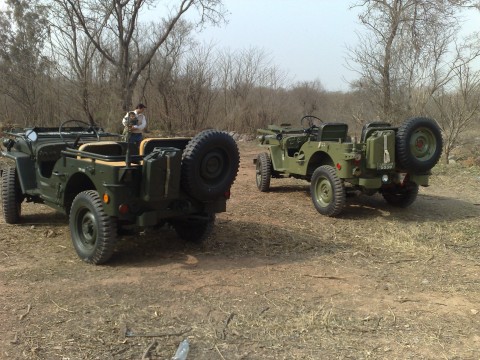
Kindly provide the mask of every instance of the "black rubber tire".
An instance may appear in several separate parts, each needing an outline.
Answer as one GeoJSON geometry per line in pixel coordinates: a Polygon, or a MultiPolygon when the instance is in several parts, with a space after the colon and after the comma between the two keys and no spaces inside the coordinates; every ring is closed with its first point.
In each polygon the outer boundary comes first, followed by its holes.
{"type": "Polygon", "coordinates": [[[261,153],[257,156],[256,167],[256,184],[258,189],[262,192],[268,192],[270,187],[272,164],[271,159],[268,153],[261,153]]]}
{"type": "Polygon", "coordinates": [[[117,241],[117,221],[113,218],[105,214],[102,202],[97,191],[89,190],[78,194],[73,201],[70,213],[69,224],[73,245],[78,255],[83,261],[93,264],[102,264],[108,261],[111,257],[117,241]]]}
{"type": "Polygon", "coordinates": [[[411,205],[416,199],[418,194],[419,188],[418,184],[412,182],[406,184],[403,186],[395,186],[395,187],[382,190],[382,195],[388,204],[397,207],[401,208],[405,208],[411,205]]]}
{"type": "Polygon", "coordinates": [[[192,242],[198,244],[204,242],[212,233],[215,221],[215,214],[201,214],[196,216],[192,216],[185,219],[173,220],[170,223],[180,238],[186,241],[192,242]]]}
{"type": "Polygon", "coordinates": [[[239,151],[236,142],[228,133],[215,130],[206,130],[196,135],[187,145],[182,155],[181,186],[189,195],[198,200],[203,201],[213,200],[223,195],[229,191],[237,175],[240,159],[239,151]]]}
{"type": "Polygon", "coordinates": [[[19,182],[16,169],[15,167],[8,167],[3,171],[1,192],[2,200],[2,206],[4,219],[6,223],[11,224],[15,224],[19,222],[21,217],[21,204],[23,200],[23,196],[19,182]]]}
{"type": "Polygon", "coordinates": [[[443,145],[441,130],[437,123],[431,119],[423,117],[411,118],[404,122],[399,128],[396,135],[396,158],[401,168],[411,172],[420,173],[427,172],[435,166],[439,160],[441,156],[443,145]]]}
{"type": "Polygon", "coordinates": [[[325,165],[316,169],[313,174],[311,180],[310,189],[312,201],[317,211],[323,215],[332,217],[341,213],[346,203],[346,191],[343,182],[336,174],[336,170],[333,166],[325,165]]]}

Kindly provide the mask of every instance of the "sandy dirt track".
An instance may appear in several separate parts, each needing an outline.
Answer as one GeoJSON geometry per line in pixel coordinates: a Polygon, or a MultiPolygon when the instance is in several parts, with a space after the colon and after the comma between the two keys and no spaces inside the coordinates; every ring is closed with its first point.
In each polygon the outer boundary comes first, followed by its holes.
{"type": "MultiPolygon", "coordinates": [[[[345,211],[339,218],[327,218],[318,214],[311,203],[308,183],[294,179],[272,180],[272,192],[262,194],[256,189],[253,159],[261,149],[250,143],[240,143],[242,163],[226,213],[219,214],[213,236],[201,247],[179,241],[172,230],[167,228],[133,237],[122,237],[111,261],[105,266],[90,266],[77,258],[70,240],[66,217],[42,205],[24,204],[22,224],[8,225],[0,219],[0,359],[171,359],[181,339],[188,338],[191,344],[190,359],[480,359],[480,174],[467,168],[436,167],[429,188],[421,188],[417,201],[408,210],[389,207],[379,195],[350,199],[345,211]]],[[[0,166],[7,166],[3,158],[0,166]]]]}

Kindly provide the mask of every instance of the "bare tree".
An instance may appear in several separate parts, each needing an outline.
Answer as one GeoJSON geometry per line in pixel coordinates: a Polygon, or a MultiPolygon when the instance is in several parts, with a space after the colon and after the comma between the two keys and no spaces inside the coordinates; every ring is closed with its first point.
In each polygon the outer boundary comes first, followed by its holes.
{"type": "MultiPolygon", "coordinates": [[[[65,0],[53,0],[54,6],[51,7],[51,25],[52,29],[51,42],[51,57],[56,59],[57,68],[65,81],[72,85],[74,91],[70,93],[69,101],[77,99],[78,102],[88,120],[93,124],[95,122],[92,107],[92,98],[94,98],[92,91],[94,78],[99,78],[98,73],[102,68],[101,64],[95,63],[95,58],[98,52],[93,43],[88,37],[84,35],[76,25],[76,19],[73,13],[69,11],[69,3],[65,0]]],[[[72,104],[68,107],[72,109],[72,104]]]]}
{"type": "Polygon", "coordinates": [[[218,75],[220,76],[218,82],[221,89],[221,97],[224,119],[228,124],[228,128],[240,131],[250,131],[255,128],[258,124],[267,122],[269,117],[272,117],[271,111],[266,109],[266,105],[265,101],[270,98],[265,90],[270,87],[274,92],[282,83],[284,77],[278,69],[273,65],[270,57],[264,50],[256,48],[250,48],[239,51],[233,52],[226,50],[219,53],[218,75]]]}
{"type": "Polygon", "coordinates": [[[23,115],[24,126],[33,122],[40,126],[41,113],[48,110],[49,106],[42,106],[46,100],[47,89],[50,85],[49,79],[51,63],[42,53],[43,45],[47,37],[47,9],[37,1],[28,1],[10,0],[6,2],[9,10],[0,12],[0,92],[13,100],[17,109],[17,120],[19,114],[23,115]]]}
{"type": "Polygon", "coordinates": [[[300,106],[302,115],[313,115],[320,116],[319,112],[321,108],[322,102],[322,98],[325,93],[325,89],[319,80],[309,82],[307,81],[295,84],[291,90],[291,92],[295,98],[298,106],[300,106]]]}
{"type": "Polygon", "coordinates": [[[196,47],[190,36],[191,26],[184,21],[181,21],[151,62],[151,74],[147,80],[153,85],[153,90],[155,94],[154,98],[159,98],[158,111],[159,115],[158,119],[160,128],[170,134],[174,133],[176,124],[178,117],[178,110],[176,105],[178,80],[180,76],[183,59],[186,53],[190,52],[196,47]]]}
{"type": "Polygon", "coordinates": [[[182,73],[179,79],[177,89],[179,97],[178,106],[181,111],[180,116],[182,129],[200,129],[206,126],[212,106],[217,94],[214,90],[215,74],[215,63],[212,59],[212,46],[206,47],[199,47],[189,54],[185,60],[185,63],[181,69],[182,73]]]}
{"type": "MultiPolygon", "coordinates": [[[[432,1],[426,0],[367,0],[356,3],[364,9],[359,17],[367,32],[359,35],[359,45],[349,52],[349,66],[362,76],[353,86],[367,93],[372,103],[378,110],[378,115],[385,120],[396,122],[398,118],[411,114],[413,105],[413,92],[420,87],[428,89],[429,95],[448,81],[450,69],[444,66],[450,59],[447,58],[449,47],[458,31],[458,23],[454,9],[447,0],[432,1]]],[[[417,110],[424,105],[425,101],[415,106],[417,110]]]]}
{"type": "Polygon", "coordinates": [[[436,117],[442,129],[444,137],[444,160],[448,164],[451,152],[459,143],[461,136],[465,134],[471,127],[473,123],[480,121],[480,104],[479,100],[480,92],[480,71],[473,71],[468,61],[454,68],[454,75],[448,89],[446,86],[432,97],[434,104],[432,111],[438,114],[436,117]]]}
{"type": "Polygon", "coordinates": [[[215,23],[223,19],[224,14],[221,0],[178,0],[175,6],[170,9],[170,15],[162,19],[160,23],[151,24],[149,28],[139,26],[140,10],[146,6],[154,7],[159,1],[148,0],[65,0],[68,4],[68,11],[75,16],[76,20],[83,31],[103,57],[113,65],[119,77],[119,97],[122,103],[123,110],[130,109],[132,102],[133,92],[141,74],[146,68],[158,50],[168,38],[186,12],[192,9],[197,9],[201,14],[200,25],[208,21],[215,23]]]}
{"type": "Polygon", "coordinates": [[[452,5],[470,9],[476,9],[480,11],[480,1],[478,0],[451,0],[449,1],[452,5]]]}

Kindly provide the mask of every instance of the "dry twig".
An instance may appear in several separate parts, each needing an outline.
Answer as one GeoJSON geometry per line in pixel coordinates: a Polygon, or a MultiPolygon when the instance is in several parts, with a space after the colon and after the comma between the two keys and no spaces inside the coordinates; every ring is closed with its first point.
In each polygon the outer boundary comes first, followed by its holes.
{"type": "Polygon", "coordinates": [[[400,259],[398,260],[387,262],[389,264],[397,264],[405,262],[418,262],[418,259],[400,259]]]}
{"type": "Polygon", "coordinates": [[[61,307],[52,299],[51,298],[52,303],[58,307],[60,309],[67,312],[74,313],[74,311],[61,307]]]}
{"type": "Polygon", "coordinates": [[[223,328],[220,330],[215,330],[217,337],[218,337],[223,340],[226,338],[227,334],[227,329],[229,324],[235,315],[235,313],[230,313],[226,320],[225,320],[223,328]]]}
{"type": "Polygon", "coordinates": [[[215,348],[219,355],[220,355],[221,359],[225,360],[225,359],[220,351],[217,346],[216,344],[215,347],[215,348]]]}
{"type": "Polygon", "coordinates": [[[27,316],[29,313],[31,309],[31,305],[29,304],[28,303],[27,309],[25,313],[20,315],[19,318],[19,320],[23,320],[23,318],[27,316]]]}
{"type": "Polygon", "coordinates": [[[389,309],[393,317],[393,323],[395,326],[396,322],[396,316],[394,312],[392,310],[390,306],[389,305],[389,309]]]}
{"type": "Polygon", "coordinates": [[[151,342],[144,352],[142,358],[140,359],[144,360],[148,358],[149,358],[149,354],[152,349],[157,346],[157,341],[155,340],[151,342]]]}
{"type": "Polygon", "coordinates": [[[142,334],[137,334],[126,331],[125,337],[147,337],[145,338],[152,337],[162,337],[175,336],[179,336],[183,335],[188,332],[191,331],[191,328],[187,328],[177,333],[149,333],[151,334],[146,333],[142,334]]]}
{"type": "Polygon", "coordinates": [[[336,280],[343,280],[341,281],[347,280],[346,278],[331,276],[324,276],[318,275],[304,274],[304,276],[308,276],[309,277],[325,279],[336,280]]]}
{"type": "Polygon", "coordinates": [[[10,339],[10,343],[12,344],[18,344],[18,334],[16,331],[14,337],[11,341],[10,339]]]}

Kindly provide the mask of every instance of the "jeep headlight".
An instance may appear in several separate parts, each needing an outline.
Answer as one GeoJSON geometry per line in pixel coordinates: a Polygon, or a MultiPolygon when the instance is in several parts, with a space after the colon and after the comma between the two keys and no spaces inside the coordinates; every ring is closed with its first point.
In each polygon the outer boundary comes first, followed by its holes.
{"type": "Polygon", "coordinates": [[[390,180],[388,175],[386,174],[384,174],[384,176],[383,174],[381,178],[382,182],[382,183],[386,184],[389,183],[389,179],[390,180]]]}
{"type": "Polygon", "coordinates": [[[6,151],[10,151],[10,150],[14,145],[15,144],[14,140],[8,138],[4,138],[2,142],[3,146],[8,150],[6,151]]]}

